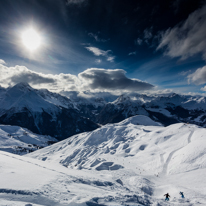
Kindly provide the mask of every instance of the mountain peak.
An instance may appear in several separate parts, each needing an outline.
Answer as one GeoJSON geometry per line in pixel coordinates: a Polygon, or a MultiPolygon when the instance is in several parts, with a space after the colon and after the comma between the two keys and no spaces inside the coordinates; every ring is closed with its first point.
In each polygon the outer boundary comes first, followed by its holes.
{"type": "Polygon", "coordinates": [[[14,86],[12,87],[20,88],[20,89],[24,88],[28,88],[31,89],[32,87],[26,82],[21,82],[19,83],[18,83],[14,86]]]}
{"type": "Polygon", "coordinates": [[[22,91],[24,93],[30,92],[35,90],[26,82],[21,82],[19,83],[18,83],[12,87],[9,88],[9,92],[14,93],[16,93],[16,95],[18,94],[19,96],[21,92],[22,95],[22,91]]]}
{"type": "Polygon", "coordinates": [[[128,102],[129,101],[130,103],[131,99],[129,96],[126,95],[122,95],[120,96],[113,102],[118,103],[128,102]]]}

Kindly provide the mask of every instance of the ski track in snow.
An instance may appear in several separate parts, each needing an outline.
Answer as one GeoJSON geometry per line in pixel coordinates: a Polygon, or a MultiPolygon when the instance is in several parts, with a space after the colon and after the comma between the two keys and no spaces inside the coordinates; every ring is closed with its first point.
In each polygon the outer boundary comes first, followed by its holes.
{"type": "Polygon", "coordinates": [[[167,175],[168,166],[171,160],[171,159],[175,152],[176,152],[182,148],[175,150],[170,153],[166,161],[163,166],[162,173],[161,171],[160,175],[163,176],[167,175]]]}
{"type": "Polygon", "coordinates": [[[188,138],[188,144],[191,143],[191,137],[193,136],[194,130],[192,131],[191,132],[188,138]]]}
{"type": "MultiPolygon", "coordinates": [[[[168,167],[169,164],[174,154],[178,151],[184,147],[181,147],[171,152],[168,157],[166,161],[163,166],[162,173],[161,171],[160,175],[163,176],[167,175],[168,167]]],[[[194,132],[194,131],[195,130],[191,131],[188,137],[188,144],[191,143],[191,138],[194,132]]],[[[161,159],[161,162],[164,161],[163,158],[163,154],[160,155],[161,159]]]]}

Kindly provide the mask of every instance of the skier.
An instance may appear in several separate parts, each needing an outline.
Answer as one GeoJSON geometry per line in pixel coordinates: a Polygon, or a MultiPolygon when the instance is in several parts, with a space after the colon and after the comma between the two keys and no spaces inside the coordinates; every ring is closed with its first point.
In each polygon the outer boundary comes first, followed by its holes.
{"type": "Polygon", "coordinates": [[[169,201],[169,197],[170,197],[169,193],[168,193],[163,196],[166,196],[165,201],[169,201]]]}
{"type": "Polygon", "coordinates": [[[184,196],[183,192],[179,191],[181,192],[178,194],[180,194],[183,199],[184,197],[184,196]]]}

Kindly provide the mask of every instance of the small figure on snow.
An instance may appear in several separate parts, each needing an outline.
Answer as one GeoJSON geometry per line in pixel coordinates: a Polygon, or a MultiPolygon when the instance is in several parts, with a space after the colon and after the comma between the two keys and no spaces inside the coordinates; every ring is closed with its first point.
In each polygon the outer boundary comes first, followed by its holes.
{"type": "Polygon", "coordinates": [[[183,192],[179,191],[181,192],[178,194],[180,194],[183,199],[184,197],[184,196],[183,192]]]}
{"type": "Polygon", "coordinates": [[[169,197],[170,197],[169,193],[168,193],[163,196],[166,196],[165,201],[169,201],[169,197]]]}

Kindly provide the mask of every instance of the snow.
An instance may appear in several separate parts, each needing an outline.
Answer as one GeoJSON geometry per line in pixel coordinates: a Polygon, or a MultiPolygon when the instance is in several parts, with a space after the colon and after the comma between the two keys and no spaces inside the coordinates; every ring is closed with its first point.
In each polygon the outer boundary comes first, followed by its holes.
{"type": "Polygon", "coordinates": [[[37,93],[46,101],[57,106],[59,106],[67,108],[74,108],[74,106],[70,99],[66,98],[67,97],[62,96],[59,94],[50,92],[46,89],[39,89],[41,90],[36,90],[37,93]]]}
{"type": "Polygon", "coordinates": [[[162,124],[160,123],[158,123],[150,119],[149,117],[141,115],[137,115],[126,119],[121,122],[116,124],[116,125],[120,125],[121,126],[130,124],[137,125],[153,126],[162,126],[162,124]]]}
{"type": "Polygon", "coordinates": [[[54,113],[57,109],[54,105],[44,100],[41,96],[37,94],[35,90],[26,83],[20,83],[12,87],[7,89],[7,91],[1,95],[0,104],[0,108],[3,112],[7,110],[7,111],[12,109],[15,108],[15,112],[17,112],[21,111],[25,108],[28,108],[30,111],[35,112],[42,112],[43,110],[50,111],[49,113],[54,113]]]}
{"type": "Polygon", "coordinates": [[[38,149],[39,147],[43,147],[48,146],[49,142],[49,141],[56,142],[58,141],[53,137],[40,135],[33,133],[27,129],[17,126],[4,125],[0,125],[0,150],[9,152],[17,154],[24,154],[30,152],[28,151],[33,151],[38,149]]]}
{"type": "Polygon", "coordinates": [[[32,205],[85,206],[133,205],[172,206],[191,206],[206,205],[206,182],[205,178],[206,166],[206,142],[205,129],[191,124],[179,123],[164,127],[148,118],[140,115],[125,120],[116,124],[108,124],[94,131],[79,134],[45,148],[23,156],[16,155],[1,151],[0,154],[0,197],[1,205],[23,205],[25,206],[32,205]],[[171,197],[169,202],[165,202],[163,195],[168,192],[171,197]],[[179,194],[180,190],[184,192],[185,197],[183,200],[179,194]]]}

